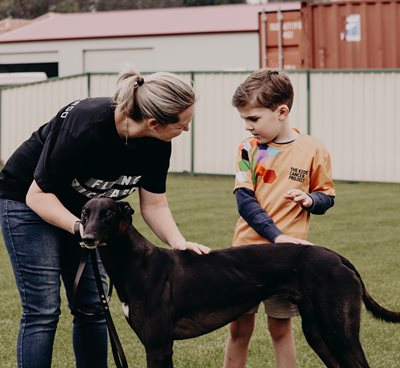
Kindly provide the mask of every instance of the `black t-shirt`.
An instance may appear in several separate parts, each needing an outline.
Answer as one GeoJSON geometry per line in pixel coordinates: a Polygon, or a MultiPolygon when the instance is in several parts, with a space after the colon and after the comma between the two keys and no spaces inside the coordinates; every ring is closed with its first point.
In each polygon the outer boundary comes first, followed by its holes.
{"type": "Polygon", "coordinates": [[[67,208],[77,215],[86,201],[94,197],[104,196],[118,200],[127,196],[137,188],[141,187],[153,193],[164,193],[166,189],[166,179],[171,153],[171,143],[151,138],[142,138],[130,139],[127,146],[118,134],[115,125],[114,114],[115,108],[110,98],[90,98],[73,102],[64,108],[49,122],[41,127],[26,141],[10,157],[0,175],[0,197],[25,202],[26,193],[34,178],[44,192],[54,193],[67,208]]]}

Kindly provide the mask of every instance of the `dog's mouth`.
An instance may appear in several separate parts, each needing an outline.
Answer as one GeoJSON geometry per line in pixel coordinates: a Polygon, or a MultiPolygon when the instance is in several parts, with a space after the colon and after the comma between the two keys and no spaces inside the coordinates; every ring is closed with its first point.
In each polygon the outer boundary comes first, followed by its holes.
{"type": "Polygon", "coordinates": [[[81,243],[80,241],[80,246],[87,249],[95,249],[98,247],[103,247],[107,245],[107,242],[104,240],[99,240],[94,237],[95,236],[87,235],[85,234],[82,238],[81,243]]]}

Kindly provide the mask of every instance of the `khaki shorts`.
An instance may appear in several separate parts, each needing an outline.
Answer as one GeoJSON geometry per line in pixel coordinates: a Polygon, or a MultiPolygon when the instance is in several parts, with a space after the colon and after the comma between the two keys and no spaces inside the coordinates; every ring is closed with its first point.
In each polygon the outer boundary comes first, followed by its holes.
{"type": "MultiPolygon", "coordinates": [[[[265,309],[265,313],[269,316],[274,318],[283,319],[299,316],[299,313],[296,305],[289,302],[287,295],[279,294],[280,295],[275,295],[263,301],[265,309]]],[[[245,314],[253,314],[258,312],[259,304],[252,309],[245,314]]]]}

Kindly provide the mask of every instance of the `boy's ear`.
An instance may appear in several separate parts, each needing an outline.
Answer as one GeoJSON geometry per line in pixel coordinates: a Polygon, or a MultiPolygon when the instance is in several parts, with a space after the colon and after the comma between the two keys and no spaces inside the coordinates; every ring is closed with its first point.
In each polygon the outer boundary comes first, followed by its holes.
{"type": "Polygon", "coordinates": [[[279,114],[279,118],[284,119],[288,117],[290,111],[287,105],[283,104],[284,105],[280,105],[277,109],[279,114]]]}

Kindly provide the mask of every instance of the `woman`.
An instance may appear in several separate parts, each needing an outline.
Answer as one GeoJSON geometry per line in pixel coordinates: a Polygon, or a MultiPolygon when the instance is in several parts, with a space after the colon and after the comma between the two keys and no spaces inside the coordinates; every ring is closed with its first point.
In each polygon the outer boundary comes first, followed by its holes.
{"type": "MultiPolygon", "coordinates": [[[[192,87],[176,75],[168,73],[155,73],[143,79],[136,71],[128,71],[120,75],[114,98],[89,98],[73,102],[59,111],[51,121],[41,127],[17,149],[7,162],[0,175],[0,206],[3,235],[13,268],[23,308],[17,346],[18,368],[50,367],[54,338],[60,311],[60,275],[64,283],[71,311],[74,317],[73,342],[77,367],[92,367],[101,368],[107,366],[107,334],[105,321],[102,315],[96,312],[100,306],[91,266],[86,268],[80,284],[80,293],[74,306],[71,295],[74,277],[79,262],[80,250],[74,233],[80,232],[79,220],[81,208],[86,201],[93,197],[104,196],[120,200],[139,188],[141,213],[146,223],[161,240],[175,249],[190,249],[200,254],[209,252],[209,248],[186,240],[177,228],[169,208],[166,195],[166,179],[171,152],[171,140],[188,130],[193,113],[195,97],[192,87]]],[[[102,268],[102,276],[105,281],[105,274],[102,268]]]]}

